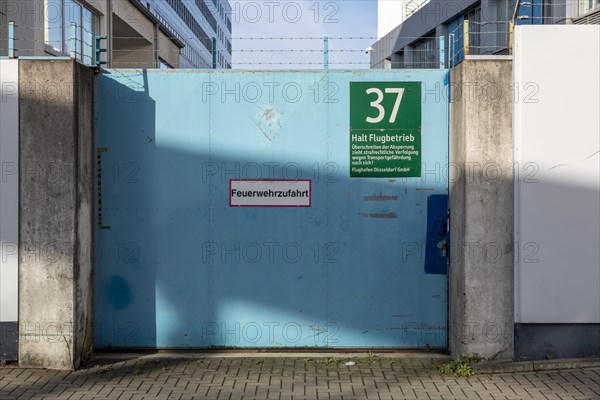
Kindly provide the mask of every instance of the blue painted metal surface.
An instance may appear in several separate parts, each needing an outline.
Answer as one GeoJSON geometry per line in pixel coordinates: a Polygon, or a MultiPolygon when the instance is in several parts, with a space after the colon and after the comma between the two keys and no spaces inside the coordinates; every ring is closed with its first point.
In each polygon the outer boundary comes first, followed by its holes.
{"type": "Polygon", "coordinates": [[[446,58],[445,49],[445,36],[441,36],[438,38],[439,56],[439,67],[442,69],[446,68],[445,67],[446,58]]]}
{"type": "Polygon", "coordinates": [[[437,195],[429,196],[427,210],[427,230],[426,245],[425,272],[433,274],[447,274],[448,260],[448,240],[449,236],[448,223],[448,195],[437,195]]]}
{"type": "Polygon", "coordinates": [[[9,58],[14,58],[15,56],[15,44],[14,46],[15,38],[15,25],[14,21],[10,21],[8,25],[8,53],[7,53],[9,58]]]}
{"type": "Polygon", "coordinates": [[[517,14],[516,25],[532,25],[543,24],[543,10],[544,4],[543,0],[531,0],[529,1],[522,1],[517,14]]]}
{"type": "Polygon", "coordinates": [[[447,275],[426,273],[424,266],[428,218],[428,199],[433,195],[447,195],[448,127],[447,70],[246,72],[240,71],[159,71],[109,70],[97,77],[97,146],[108,150],[102,154],[102,186],[101,201],[103,224],[112,228],[96,230],[97,254],[95,287],[96,347],[202,348],[207,347],[446,347],[447,315],[447,275]],[[423,174],[421,178],[349,178],[349,85],[358,81],[421,81],[423,86],[422,147],[423,174]],[[229,208],[229,179],[268,179],[310,179],[312,183],[312,208],[229,208]]]}
{"type": "Polygon", "coordinates": [[[448,30],[450,38],[449,47],[449,60],[450,67],[454,66],[461,62],[464,58],[464,15],[462,15],[449,22],[448,26],[448,30]]]}

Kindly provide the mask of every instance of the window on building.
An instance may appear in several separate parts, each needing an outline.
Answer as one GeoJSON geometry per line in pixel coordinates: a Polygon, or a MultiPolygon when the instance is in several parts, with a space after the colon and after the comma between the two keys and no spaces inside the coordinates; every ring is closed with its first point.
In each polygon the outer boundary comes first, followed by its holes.
{"type": "Polygon", "coordinates": [[[62,0],[46,0],[44,9],[45,29],[45,43],[53,50],[57,52],[61,52],[63,47],[62,35],[63,23],[63,15],[62,0]]]}
{"type": "Polygon", "coordinates": [[[498,3],[498,11],[496,27],[497,35],[497,44],[499,49],[508,48],[509,38],[509,24],[512,18],[512,15],[514,11],[514,1],[510,0],[500,0],[498,3]]]}
{"type": "Polygon", "coordinates": [[[81,33],[82,21],[82,8],[79,4],[72,0],[64,0],[63,7],[63,28],[64,30],[63,53],[72,55],[81,60],[82,52],[82,37],[81,33]]]}
{"type": "Polygon", "coordinates": [[[89,10],[84,8],[82,16],[83,16],[82,35],[82,60],[84,64],[88,65],[92,65],[94,61],[94,53],[93,55],[95,37],[94,32],[94,27],[98,25],[95,20],[97,17],[89,10]]]}
{"type": "Polygon", "coordinates": [[[553,4],[550,2],[546,3],[543,3],[543,8],[542,12],[543,16],[543,20],[542,23],[545,24],[553,24],[554,22],[554,17],[553,4]]]}
{"type": "Polygon", "coordinates": [[[93,65],[93,55],[95,31],[98,25],[98,18],[91,10],[75,0],[45,0],[44,6],[45,28],[45,41],[46,49],[52,53],[59,54],[71,55],[81,62],[87,65],[93,65]]]}
{"type": "Polygon", "coordinates": [[[217,27],[217,23],[211,11],[204,1],[205,0],[195,0],[197,7],[201,12],[213,30],[215,31],[217,27]]]}
{"type": "Polygon", "coordinates": [[[164,70],[173,69],[173,67],[171,65],[161,58],[159,58],[159,69],[164,70]]]}
{"type": "Polygon", "coordinates": [[[208,51],[211,47],[211,39],[205,32],[197,21],[192,17],[187,8],[184,4],[182,0],[166,0],[171,7],[179,16],[186,24],[198,39],[204,46],[208,51]]]}
{"type": "Polygon", "coordinates": [[[399,69],[404,68],[404,49],[400,50],[400,51],[393,53],[387,58],[377,64],[376,68],[391,69],[399,69]]]}
{"type": "Polygon", "coordinates": [[[600,9],[600,0],[579,0],[579,15],[583,15],[597,9],[600,9]]]}
{"type": "Polygon", "coordinates": [[[436,41],[435,34],[436,33],[432,32],[415,44],[412,49],[413,57],[413,68],[437,68],[436,61],[436,41]]]}
{"type": "Polygon", "coordinates": [[[469,21],[469,54],[477,55],[487,52],[494,52],[494,49],[486,49],[482,48],[481,33],[481,9],[478,7],[469,12],[465,15],[465,19],[469,21]]]}

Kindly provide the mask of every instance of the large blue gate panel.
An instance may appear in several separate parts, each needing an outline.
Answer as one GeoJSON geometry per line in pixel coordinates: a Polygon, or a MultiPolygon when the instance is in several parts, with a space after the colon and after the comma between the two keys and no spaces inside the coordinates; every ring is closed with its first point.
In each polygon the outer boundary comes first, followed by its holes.
{"type": "Polygon", "coordinates": [[[209,105],[201,102],[199,87],[201,83],[194,75],[158,75],[126,70],[114,76],[101,74],[99,83],[102,89],[97,105],[98,125],[97,145],[108,149],[102,156],[102,190],[103,224],[111,228],[97,231],[100,252],[96,270],[96,347],[143,347],[196,346],[202,335],[202,326],[195,321],[209,320],[209,270],[201,262],[201,244],[208,240],[209,207],[208,188],[197,183],[203,164],[208,158],[209,105]],[[170,96],[175,87],[178,95],[163,104],[155,100],[170,96]],[[187,126],[196,127],[192,132],[187,126]]]}
{"type": "Polygon", "coordinates": [[[447,275],[426,273],[425,262],[429,197],[447,194],[448,131],[447,70],[401,71],[166,71],[111,70],[98,76],[97,123],[97,145],[101,150],[100,210],[103,218],[97,231],[98,259],[96,267],[96,348],[119,347],[180,348],[233,347],[388,347],[393,348],[446,347],[447,315],[447,275]],[[350,82],[415,81],[422,82],[422,178],[349,178],[350,82]],[[230,180],[262,180],[310,180],[311,207],[230,207],[230,180]]]}

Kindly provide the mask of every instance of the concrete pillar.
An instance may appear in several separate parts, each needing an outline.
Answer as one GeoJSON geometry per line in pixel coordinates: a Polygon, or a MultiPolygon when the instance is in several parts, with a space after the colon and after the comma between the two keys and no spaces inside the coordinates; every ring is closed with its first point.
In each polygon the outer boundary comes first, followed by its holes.
{"type": "Polygon", "coordinates": [[[20,184],[19,304],[19,364],[24,367],[40,367],[56,369],[75,369],[92,354],[92,322],[93,164],[93,71],[70,60],[20,60],[20,150],[20,184]]]}
{"type": "Polygon", "coordinates": [[[512,171],[513,163],[512,118],[512,60],[471,60],[467,59],[451,70],[452,94],[450,120],[450,229],[451,243],[449,283],[450,299],[449,347],[452,357],[476,353],[485,358],[513,358],[513,188],[512,171]]]}

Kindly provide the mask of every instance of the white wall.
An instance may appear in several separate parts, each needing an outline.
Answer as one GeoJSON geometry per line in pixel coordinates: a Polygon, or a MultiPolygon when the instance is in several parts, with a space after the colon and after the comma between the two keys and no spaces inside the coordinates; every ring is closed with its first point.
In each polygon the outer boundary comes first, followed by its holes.
{"type": "Polygon", "coordinates": [[[378,37],[381,38],[390,32],[399,25],[421,6],[430,0],[378,0],[378,37]]]}
{"type": "Polygon", "coordinates": [[[0,322],[16,322],[18,318],[18,176],[18,151],[19,147],[18,134],[18,60],[0,60],[0,322]]]}
{"type": "Polygon", "coordinates": [[[519,179],[515,184],[515,241],[519,250],[515,255],[515,321],[525,323],[600,323],[600,71],[600,26],[555,25],[551,26],[521,26],[516,29],[514,47],[514,83],[519,95],[515,97],[514,120],[515,160],[518,164],[519,179]]]}

